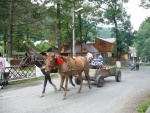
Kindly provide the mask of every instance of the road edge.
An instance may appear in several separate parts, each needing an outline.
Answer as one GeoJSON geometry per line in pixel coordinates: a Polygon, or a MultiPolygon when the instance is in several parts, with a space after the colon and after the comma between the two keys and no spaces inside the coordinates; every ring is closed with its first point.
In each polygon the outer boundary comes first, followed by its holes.
{"type": "Polygon", "coordinates": [[[150,104],[148,108],[146,111],[146,113],[150,113],[150,104]]]}

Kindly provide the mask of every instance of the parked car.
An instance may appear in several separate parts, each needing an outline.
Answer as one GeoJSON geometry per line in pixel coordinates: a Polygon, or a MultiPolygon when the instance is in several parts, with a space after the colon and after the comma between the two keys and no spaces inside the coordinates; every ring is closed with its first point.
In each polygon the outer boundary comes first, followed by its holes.
{"type": "Polygon", "coordinates": [[[102,67],[103,63],[104,62],[100,59],[93,59],[90,65],[91,68],[93,69],[97,69],[102,67]]]}

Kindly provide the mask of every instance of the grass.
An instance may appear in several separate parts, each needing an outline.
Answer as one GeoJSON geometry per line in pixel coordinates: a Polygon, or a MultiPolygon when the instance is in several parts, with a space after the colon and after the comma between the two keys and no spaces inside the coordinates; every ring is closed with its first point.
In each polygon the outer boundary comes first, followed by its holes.
{"type": "MultiPolygon", "coordinates": [[[[147,100],[147,101],[141,104],[137,110],[138,113],[145,113],[148,108],[150,105],[150,100],[147,100]]],[[[148,96],[150,99],[150,94],[148,96]]]]}
{"type": "MultiPolygon", "coordinates": [[[[27,83],[40,80],[44,80],[44,76],[39,77],[29,78],[19,80],[11,81],[10,80],[8,85],[13,85],[18,84],[27,83]]],[[[59,77],[58,76],[58,74],[57,73],[50,75],[51,77],[51,79],[59,77]]]]}
{"type": "Polygon", "coordinates": [[[150,64],[142,64],[145,66],[150,66],[150,64]]]}

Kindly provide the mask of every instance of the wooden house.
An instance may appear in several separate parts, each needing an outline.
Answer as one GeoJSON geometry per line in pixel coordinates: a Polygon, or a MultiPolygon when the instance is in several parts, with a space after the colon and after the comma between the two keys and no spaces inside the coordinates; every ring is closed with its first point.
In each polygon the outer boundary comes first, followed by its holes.
{"type": "MultiPolygon", "coordinates": [[[[93,45],[103,57],[103,58],[108,59],[106,58],[111,58],[112,61],[116,61],[117,60],[116,57],[113,52],[113,49],[116,42],[116,38],[100,38],[96,37],[95,39],[95,43],[93,43],[93,45]]],[[[127,56],[129,55],[124,55],[120,57],[122,58],[119,60],[124,61],[129,58],[127,56]]]]}
{"type": "MultiPolygon", "coordinates": [[[[113,52],[113,49],[116,42],[116,38],[100,38],[96,37],[94,42],[89,42],[85,44],[84,45],[83,43],[81,48],[81,44],[77,44],[76,42],[75,48],[76,56],[81,55],[87,56],[85,55],[89,52],[93,54],[95,58],[95,56],[97,57],[101,54],[104,59],[106,63],[110,63],[111,64],[116,62],[117,60],[117,59],[113,52]]],[[[72,45],[63,45],[61,49],[61,54],[67,56],[72,56],[72,45]]],[[[129,58],[127,53],[126,55],[122,55],[120,61],[124,62],[128,60],[129,58]]]]}
{"type": "Polygon", "coordinates": [[[105,58],[112,56],[113,46],[115,43],[116,39],[114,38],[95,38],[95,43],[93,43],[93,46],[97,49],[100,54],[101,52],[101,55],[105,58]]]}

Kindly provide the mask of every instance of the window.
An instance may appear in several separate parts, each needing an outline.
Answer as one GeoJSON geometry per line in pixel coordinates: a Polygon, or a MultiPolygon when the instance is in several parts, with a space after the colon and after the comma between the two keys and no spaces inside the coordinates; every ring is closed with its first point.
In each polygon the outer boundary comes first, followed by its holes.
{"type": "Polygon", "coordinates": [[[104,41],[102,44],[103,49],[104,48],[106,47],[106,43],[104,41]]]}
{"type": "Polygon", "coordinates": [[[106,47],[106,42],[100,41],[99,44],[101,46],[104,48],[106,47]]]}

